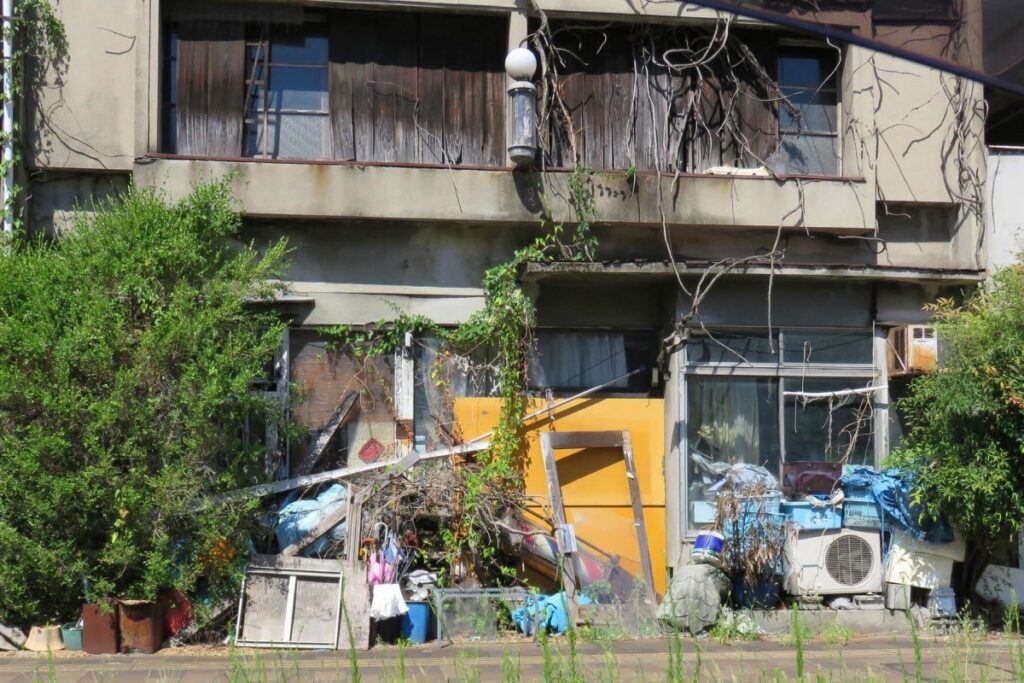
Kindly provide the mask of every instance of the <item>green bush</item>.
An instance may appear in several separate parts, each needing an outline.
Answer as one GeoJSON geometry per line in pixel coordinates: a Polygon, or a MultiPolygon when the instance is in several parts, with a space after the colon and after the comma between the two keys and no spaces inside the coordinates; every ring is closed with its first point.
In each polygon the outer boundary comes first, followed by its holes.
{"type": "Polygon", "coordinates": [[[934,308],[942,354],[940,368],[911,382],[909,396],[899,403],[910,427],[905,448],[893,454],[891,464],[908,467],[917,473],[918,487],[913,497],[927,516],[945,515],[970,538],[975,550],[969,560],[963,589],[970,589],[991,552],[1014,537],[1024,524],[1024,269],[1018,266],[1002,269],[961,307],[942,299],[934,308]]]}
{"type": "Polygon", "coordinates": [[[134,189],[80,221],[73,232],[56,241],[16,241],[0,257],[0,620],[23,624],[77,616],[83,597],[83,578],[89,578],[95,597],[153,598],[161,588],[191,589],[204,574],[214,588],[232,577],[234,553],[240,549],[255,518],[255,504],[217,507],[194,515],[189,505],[205,493],[246,485],[264,478],[262,453],[244,446],[240,428],[246,414],[275,421],[272,407],[249,388],[278,345],[283,324],[272,314],[250,304],[274,295],[268,280],[282,269],[287,250],[281,242],[262,252],[235,241],[242,223],[224,183],[201,186],[181,202],[168,206],[156,193],[134,189]]]}

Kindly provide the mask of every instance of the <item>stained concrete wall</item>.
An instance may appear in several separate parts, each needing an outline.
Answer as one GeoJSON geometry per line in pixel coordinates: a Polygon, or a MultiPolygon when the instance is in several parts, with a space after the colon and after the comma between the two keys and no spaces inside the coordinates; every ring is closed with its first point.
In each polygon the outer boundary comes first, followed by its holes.
{"type": "Polygon", "coordinates": [[[32,70],[43,80],[42,86],[30,92],[25,120],[27,148],[24,161],[28,168],[131,171],[135,155],[135,128],[138,121],[135,106],[137,52],[140,42],[150,41],[150,35],[138,36],[137,13],[140,3],[126,0],[97,0],[90,2],[66,0],[54,4],[56,13],[66,28],[69,56],[63,69],[32,70]]]}
{"type": "MultiPolygon", "coordinates": [[[[367,322],[392,315],[392,305],[450,323],[463,319],[481,304],[480,278],[487,266],[506,260],[536,232],[546,209],[558,220],[572,220],[563,174],[547,174],[539,191],[536,178],[506,170],[454,170],[320,164],[159,159],[144,156],[157,147],[159,91],[159,0],[80,2],[63,1],[58,9],[68,29],[71,57],[68,70],[41,93],[30,131],[34,147],[27,164],[49,171],[115,169],[130,172],[138,185],[161,188],[170,199],[185,195],[194,183],[234,173],[234,188],[246,214],[266,219],[256,230],[260,239],[287,235],[295,248],[291,275],[296,293],[316,300],[305,323],[367,322]]],[[[742,257],[771,250],[781,224],[780,244],[790,264],[851,264],[889,267],[970,269],[978,266],[979,229],[950,196],[942,141],[948,139],[948,98],[934,95],[951,82],[930,70],[857,48],[848,48],[842,83],[843,180],[787,180],[680,176],[677,182],[641,174],[633,185],[619,175],[599,174],[594,179],[601,259],[666,259],[666,234],[677,257],[702,260],[742,257]],[[900,211],[907,203],[937,207],[900,211]]],[[[79,180],[63,178],[31,190],[30,221],[59,231],[75,201],[87,203],[124,183],[87,175],[79,180]]],[[[650,16],[706,21],[714,14],[680,3],[638,3],[627,0],[540,0],[545,12],[634,19],[650,16]]],[[[387,5],[514,13],[509,44],[525,30],[523,0],[401,0],[387,5]]],[[[327,0],[320,4],[373,6],[380,3],[327,0]]]]}
{"type": "Polygon", "coordinates": [[[31,232],[56,235],[72,228],[77,220],[89,217],[96,207],[124,192],[129,187],[130,177],[127,173],[59,173],[55,174],[41,174],[32,181],[30,194],[26,197],[26,223],[31,232]]]}
{"type": "Polygon", "coordinates": [[[989,176],[986,191],[988,201],[987,216],[989,227],[986,237],[986,250],[989,269],[1017,262],[1017,255],[1024,250],[1024,204],[1021,200],[1021,194],[1024,187],[1024,149],[997,149],[989,152],[989,176]]]}

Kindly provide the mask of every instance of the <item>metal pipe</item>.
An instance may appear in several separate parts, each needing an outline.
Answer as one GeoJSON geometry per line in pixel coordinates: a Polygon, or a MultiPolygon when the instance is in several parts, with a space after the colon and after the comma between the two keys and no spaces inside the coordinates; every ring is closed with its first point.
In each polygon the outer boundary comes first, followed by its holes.
{"type": "Polygon", "coordinates": [[[13,0],[2,0],[2,28],[3,32],[2,41],[3,75],[2,90],[3,104],[2,125],[3,147],[2,157],[5,168],[3,183],[3,191],[4,209],[2,231],[7,236],[13,232],[14,190],[14,169],[13,136],[14,126],[13,89],[12,85],[13,55],[12,39],[13,29],[12,21],[13,11],[13,0]]]}

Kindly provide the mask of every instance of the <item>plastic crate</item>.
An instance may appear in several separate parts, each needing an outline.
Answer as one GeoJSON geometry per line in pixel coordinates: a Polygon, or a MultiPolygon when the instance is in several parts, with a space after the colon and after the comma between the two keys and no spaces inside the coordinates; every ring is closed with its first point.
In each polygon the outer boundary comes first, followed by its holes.
{"type": "Polygon", "coordinates": [[[881,529],[882,523],[882,515],[880,505],[873,499],[859,499],[847,498],[843,504],[843,526],[852,528],[881,529]]]}
{"type": "Polygon", "coordinates": [[[842,488],[846,499],[863,500],[873,500],[874,496],[871,492],[870,486],[860,486],[847,484],[843,484],[842,488]]]}
{"type": "Polygon", "coordinates": [[[715,522],[717,509],[712,503],[705,501],[694,501],[691,505],[691,523],[697,525],[711,524],[715,522]]]}
{"type": "Polygon", "coordinates": [[[837,529],[842,528],[842,512],[838,509],[831,506],[818,507],[808,502],[802,501],[788,501],[782,503],[781,508],[783,514],[802,529],[837,529]]]}
{"type": "Polygon", "coordinates": [[[741,537],[770,532],[777,533],[787,519],[783,513],[759,513],[744,515],[733,522],[727,522],[723,525],[722,532],[728,539],[737,535],[741,537]]]}

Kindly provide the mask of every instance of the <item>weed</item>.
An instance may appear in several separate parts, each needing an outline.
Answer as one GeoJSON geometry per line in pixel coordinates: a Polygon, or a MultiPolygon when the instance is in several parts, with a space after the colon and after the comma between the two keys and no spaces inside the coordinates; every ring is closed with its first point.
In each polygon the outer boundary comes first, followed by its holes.
{"type": "Polygon", "coordinates": [[[852,631],[847,627],[837,622],[832,622],[822,633],[822,638],[825,644],[830,647],[841,646],[846,646],[852,635],[852,631]]]}
{"type": "Polygon", "coordinates": [[[809,632],[809,628],[800,623],[799,605],[795,602],[792,607],[791,616],[791,635],[796,652],[796,672],[799,681],[804,682],[804,669],[805,665],[804,656],[804,647],[805,633],[809,632]]]}
{"type": "Polygon", "coordinates": [[[723,611],[718,620],[710,632],[711,637],[722,643],[738,641],[749,641],[756,640],[760,631],[748,616],[739,612],[723,611]]]}
{"type": "MultiPolygon", "coordinates": [[[[907,617],[911,630],[911,634],[914,653],[914,659],[915,667],[914,671],[915,677],[914,676],[915,683],[921,683],[923,679],[922,676],[922,651],[918,623],[909,607],[906,612],[907,617]]],[[[904,671],[904,680],[907,680],[906,674],[904,671]]]]}
{"type": "Polygon", "coordinates": [[[521,674],[521,664],[518,654],[514,660],[507,648],[503,651],[502,666],[502,679],[503,683],[519,683],[521,674]]]}

